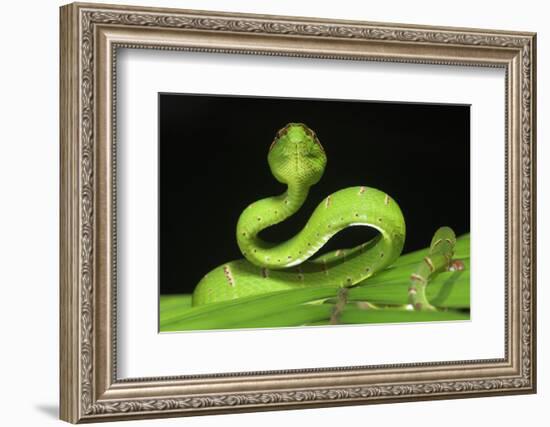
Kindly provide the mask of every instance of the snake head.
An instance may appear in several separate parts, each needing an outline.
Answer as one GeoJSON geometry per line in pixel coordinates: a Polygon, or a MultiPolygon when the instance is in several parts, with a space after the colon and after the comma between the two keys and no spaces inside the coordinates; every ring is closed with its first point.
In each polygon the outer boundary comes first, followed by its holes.
{"type": "Polygon", "coordinates": [[[290,123],[278,131],[268,153],[268,162],[271,169],[272,173],[279,182],[286,184],[293,184],[311,186],[317,183],[323,175],[327,160],[324,150],[314,132],[304,124],[300,123],[290,123]]]}

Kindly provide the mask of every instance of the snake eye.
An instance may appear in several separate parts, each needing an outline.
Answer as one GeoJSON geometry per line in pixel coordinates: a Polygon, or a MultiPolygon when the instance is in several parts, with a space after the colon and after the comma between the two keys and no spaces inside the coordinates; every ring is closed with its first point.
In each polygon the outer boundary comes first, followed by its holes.
{"type": "Polygon", "coordinates": [[[286,135],[288,131],[288,125],[280,129],[277,133],[277,137],[279,138],[286,135]]]}

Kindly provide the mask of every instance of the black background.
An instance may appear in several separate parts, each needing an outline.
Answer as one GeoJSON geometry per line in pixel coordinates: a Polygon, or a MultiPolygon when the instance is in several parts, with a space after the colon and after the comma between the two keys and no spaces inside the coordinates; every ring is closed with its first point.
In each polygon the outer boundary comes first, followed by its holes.
{"type": "MultiPolygon", "coordinates": [[[[378,102],[167,94],[159,94],[159,232],[160,293],[190,293],[205,273],[225,262],[242,258],[236,242],[235,229],[240,212],[253,201],[284,192],[286,188],[274,179],[267,163],[267,152],[277,130],[290,122],[303,122],[315,131],[327,154],[327,167],[321,181],[311,189],[307,202],[296,215],[262,233],[263,238],[275,241],[285,240],[300,230],[318,204],[329,194],[346,187],[363,185],[380,189],[397,201],[405,217],[407,232],[404,253],[428,246],[435,230],[442,225],[452,226],[458,236],[470,230],[470,106],[378,102]]],[[[338,234],[319,252],[358,245],[376,234],[366,227],[351,227],[338,234]]]]}

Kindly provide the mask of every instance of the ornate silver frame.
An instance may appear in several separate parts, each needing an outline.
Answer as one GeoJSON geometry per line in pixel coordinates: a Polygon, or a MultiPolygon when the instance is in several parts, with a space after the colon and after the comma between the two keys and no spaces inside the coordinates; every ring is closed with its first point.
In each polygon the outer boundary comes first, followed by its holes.
{"type": "Polygon", "coordinates": [[[61,32],[60,133],[61,137],[60,350],[61,418],[72,423],[137,418],[147,418],[297,408],[526,393],[536,392],[535,215],[535,33],[432,27],[318,19],[90,4],[70,4],[61,8],[61,32]],[[506,70],[506,227],[505,231],[506,247],[506,326],[505,355],[503,359],[282,371],[257,372],[166,378],[117,379],[115,326],[116,314],[116,202],[114,142],[115,117],[116,47],[165,49],[250,54],[500,67],[506,70]]]}

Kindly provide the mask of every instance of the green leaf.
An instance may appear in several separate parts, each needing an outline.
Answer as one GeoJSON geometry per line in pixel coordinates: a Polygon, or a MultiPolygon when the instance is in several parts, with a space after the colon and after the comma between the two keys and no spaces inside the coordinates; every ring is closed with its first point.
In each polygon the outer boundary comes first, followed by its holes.
{"type": "MultiPolygon", "coordinates": [[[[456,272],[443,272],[434,277],[427,287],[427,295],[432,305],[444,309],[464,309],[432,312],[405,311],[402,307],[408,303],[407,291],[409,286],[410,275],[417,263],[421,261],[429,249],[417,251],[401,256],[392,266],[354,287],[349,289],[347,296],[348,303],[339,317],[340,323],[381,323],[441,320],[461,320],[469,318],[470,295],[469,252],[470,237],[467,233],[456,240],[455,257],[465,262],[465,270],[456,272]],[[358,301],[367,301],[374,304],[391,306],[378,310],[364,310],[354,305],[358,301]]],[[[172,331],[243,328],[275,327],[330,324],[330,317],[337,299],[338,288],[331,286],[317,287],[275,292],[195,307],[191,307],[191,295],[161,295],[159,308],[161,332],[172,331]]]]}
{"type": "MultiPolygon", "coordinates": [[[[400,305],[408,303],[408,289],[410,285],[409,278],[412,270],[399,268],[390,275],[377,276],[363,282],[358,286],[350,289],[347,300],[362,300],[377,304],[400,305]]],[[[444,308],[470,308],[470,280],[469,259],[464,259],[465,269],[461,271],[440,273],[431,280],[426,289],[427,298],[433,306],[444,308]]]]}
{"type": "Polygon", "coordinates": [[[328,305],[301,305],[290,307],[289,309],[266,316],[259,317],[243,322],[236,322],[232,324],[232,328],[250,328],[273,327],[284,327],[299,326],[321,321],[327,321],[330,317],[333,307],[328,305]]]}
{"type": "Polygon", "coordinates": [[[325,287],[306,288],[294,290],[274,292],[267,294],[240,298],[231,301],[215,303],[190,308],[183,311],[177,316],[165,318],[161,315],[160,328],[161,332],[168,331],[207,329],[222,329],[244,324],[277,313],[288,312],[296,305],[330,297],[335,295],[337,289],[333,286],[325,287]]]}
{"type": "Polygon", "coordinates": [[[168,313],[174,311],[181,311],[181,309],[191,307],[192,294],[180,294],[176,295],[160,295],[160,313],[168,313]]]}

